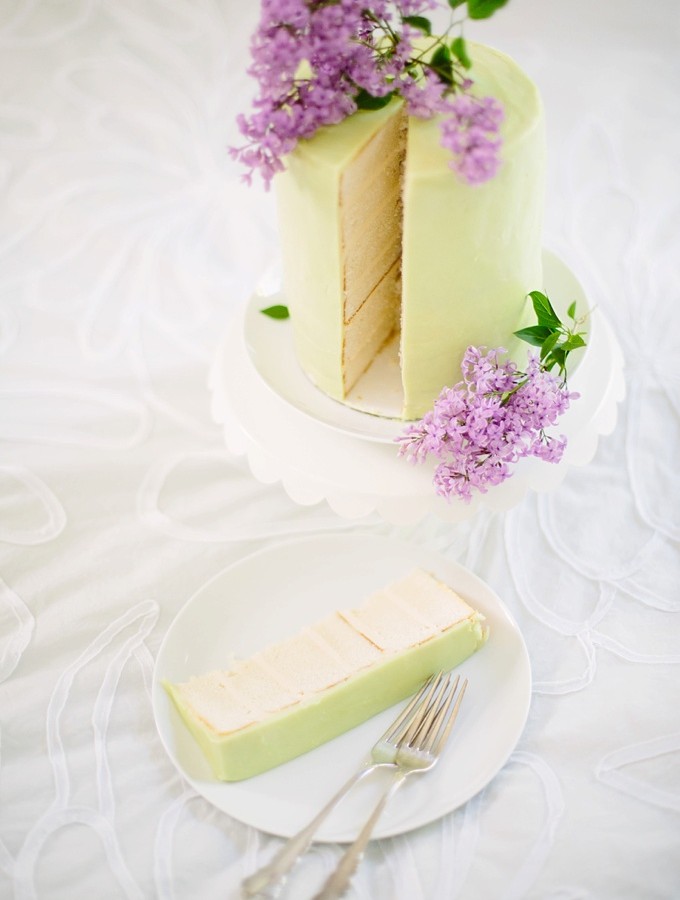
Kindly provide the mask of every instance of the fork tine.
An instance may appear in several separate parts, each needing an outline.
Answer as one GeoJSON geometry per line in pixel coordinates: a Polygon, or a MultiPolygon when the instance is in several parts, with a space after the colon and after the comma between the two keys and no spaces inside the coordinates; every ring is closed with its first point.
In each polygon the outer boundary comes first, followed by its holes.
{"type": "Polygon", "coordinates": [[[423,702],[420,715],[415,716],[406,732],[399,742],[400,746],[412,746],[415,739],[425,731],[429,730],[433,718],[450,681],[450,676],[440,672],[428,695],[423,702]]]}
{"type": "MultiPolygon", "coordinates": [[[[442,708],[447,704],[447,698],[451,692],[450,690],[452,674],[449,673],[442,685],[441,690],[429,709],[422,721],[419,728],[415,732],[411,740],[410,747],[422,750],[429,750],[432,742],[431,738],[438,728],[441,721],[442,708]]],[[[455,692],[458,681],[458,676],[451,690],[455,692]]]]}
{"type": "Polygon", "coordinates": [[[442,674],[438,675],[431,675],[394,722],[392,722],[385,733],[380,740],[391,743],[395,742],[396,737],[399,733],[411,720],[411,718],[428,692],[434,680],[442,674]]]}
{"type": "Polygon", "coordinates": [[[459,678],[458,677],[438,717],[436,726],[428,737],[427,746],[423,748],[438,756],[442,750],[450,734],[458,713],[468,682],[467,678],[463,683],[456,697],[456,691],[458,687],[459,678]]]}

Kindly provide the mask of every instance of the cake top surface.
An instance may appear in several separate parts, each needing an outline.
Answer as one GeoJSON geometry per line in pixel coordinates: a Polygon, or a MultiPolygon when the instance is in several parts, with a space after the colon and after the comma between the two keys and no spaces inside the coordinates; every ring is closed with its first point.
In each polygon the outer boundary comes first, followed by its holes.
{"type": "Polygon", "coordinates": [[[310,140],[300,140],[291,156],[314,161],[327,166],[336,166],[341,169],[352,160],[360,148],[366,144],[382,127],[393,116],[398,114],[403,106],[403,101],[397,98],[381,109],[372,111],[360,110],[337,124],[321,128],[310,140]]]}
{"type": "MultiPolygon", "coordinates": [[[[499,101],[505,110],[501,128],[503,147],[508,147],[542,122],[542,102],[536,85],[511,57],[495,48],[482,44],[468,41],[467,46],[472,65],[469,71],[474,84],[471,93],[479,97],[489,96],[499,101]]],[[[402,98],[394,98],[385,108],[371,111],[360,110],[337,124],[321,128],[310,140],[300,140],[291,156],[329,167],[341,169],[351,162],[355,155],[392,116],[398,114],[403,106],[402,98]]],[[[440,116],[424,119],[411,116],[409,120],[409,165],[416,171],[420,169],[431,171],[433,167],[450,172],[450,152],[440,144],[439,126],[440,116]]]]}
{"type": "Polygon", "coordinates": [[[472,93],[477,96],[492,96],[503,105],[505,117],[501,128],[504,144],[528,130],[534,127],[542,115],[542,103],[537,86],[522,68],[507,54],[487,45],[472,42],[468,42],[469,53],[472,61],[470,72],[473,82],[472,93]]]}
{"type": "MultiPolygon", "coordinates": [[[[513,144],[538,127],[542,127],[543,109],[539,91],[535,84],[511,57],[500,51],[486,45],[468,42],[468,49],[472,64],[470,75],[474,83],[470,93],[478,97],[491,96],[503,105],[504,116],[500,129],[502,141],[501,159],[511,151],[513,144]]],[[[441,117],[437,116],[430,119],[410,118],[408,136],[409,168],[416,173],[421,170],[425,172],[450,170],[451,153],[440,143],[439,121],[441,117]]]]}

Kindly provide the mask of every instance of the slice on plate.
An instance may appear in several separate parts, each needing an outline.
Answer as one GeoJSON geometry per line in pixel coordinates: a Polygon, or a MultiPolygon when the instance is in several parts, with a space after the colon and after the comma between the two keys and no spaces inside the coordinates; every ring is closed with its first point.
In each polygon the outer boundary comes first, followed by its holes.
{"type": "Polygon", "coordinates": [[[455,668],[484,643],[489,633],[482,616],[450,588],[426,572],[418,568],[405,577],[370,595],[360,608],[337,611],[289,639],[270,646],[226,670],[207,673],[178,684],[163,682],[185,723],[201,747],[218,779],[234,782],[257,775],[306,752],[335,737],[412,694],[428,676],[437,671],[455,668]]]}

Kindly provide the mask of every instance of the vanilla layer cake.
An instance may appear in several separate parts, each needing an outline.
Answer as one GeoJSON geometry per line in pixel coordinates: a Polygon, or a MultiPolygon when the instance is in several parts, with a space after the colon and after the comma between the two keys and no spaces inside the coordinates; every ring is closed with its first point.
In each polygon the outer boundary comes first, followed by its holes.
{"type": "Polygon", "coordinates": [[[333,738],[414,693],[430,673],[455,667],[479,648],[488,637],[484,618],[450,588],[419,568],[403,578],[372,594],[360,608],[338,611],[287,640],[268,647],[225,671],[217,671],[192,678],[186,683],[165,685],[184,721],[206,755],[217,778],[231,782],[251,777],[289,760],[333,738]]]}
{"type": "Polygon", "coordinates": [[[513,348],[512,333],[530,320],[527,292],[542,288],[541,239],[544,193],[545,150],[543,112],[536,86],[508,56],[485,46],[469,44],[476,94],[496,97],[504,106],[502,164],[494,179],[471,187],[450,170],[450,152],[440,145],[439,121],[406,118],[400,99],[377,111],[362,111],[300,143],[287,160],[287,171],[276,177],[277,194],[284,269],[284,289],[291,314],[296,353],[303,370],[320,389],[342,402],[393,331],[400,331],[400,356],[403,397],[402,418],[417,418],[432,406],[442,387],[460,381],[460,362],[468,344],[513,348]]]}

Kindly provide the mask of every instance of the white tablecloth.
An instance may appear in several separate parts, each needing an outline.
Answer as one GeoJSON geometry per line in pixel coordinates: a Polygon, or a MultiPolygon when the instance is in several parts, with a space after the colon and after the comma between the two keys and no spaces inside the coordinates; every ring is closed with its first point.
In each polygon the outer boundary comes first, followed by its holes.
{"type": "MultiPolygon", "coordinates": [[[[325,505],[297,507],[279,486],[259,485],[240,458],[229,457],[209,411],[206,375],[224,325],[277,251],[273,197],[242,185],[225,148],[236,139],[234,114],[247,106],[246,42],[256,19],[255,5],[226,0],[5,0],[0,6],[0,819],[0,896],[20,898],[232,898],[241,877],[269,856],[279,842],[216,811],[184,784],[159,743],[152,716],[149,681],[160,642],[182,604],[224,566],[285,536],[361,528],[422,543],[471,568],[493,586],[521,625],[535,676],[529,721],[519,744],[503,771],[465,807],[420,830],[372,844],[349,896],[374,900],[671,898],[680,892],[680,641],[678,449],[680,445],[678,323],[680,245],[678,86],[679,13],[677,3],[514,0],[492,20],[467,31],[515,56],[538,83],[546,103],[549,147],[546,242],[570,264],[613,326],[626,356],[627,397],[614,434],[602,440],[592,465],[572,471],[556,493],[529,496],[509,512],[451,526],[433,516],[409,528],[340,519],[325,505]]],[[[286,896],[304,898],[339,857],[339,846],[319,844],[291,883],[286,896]]]]}

